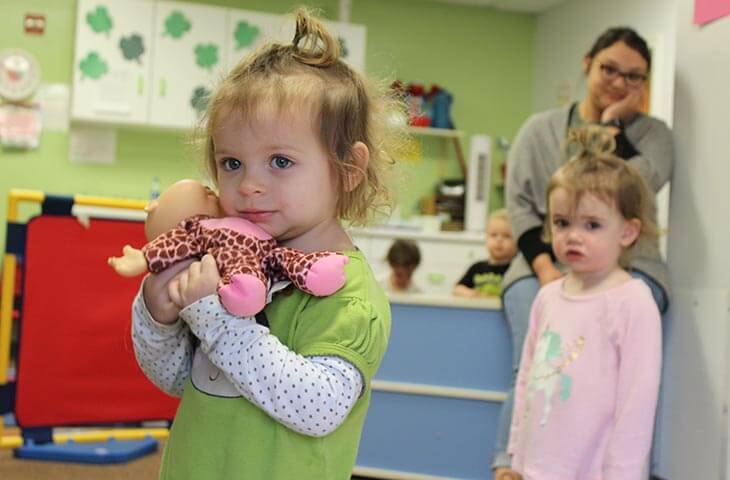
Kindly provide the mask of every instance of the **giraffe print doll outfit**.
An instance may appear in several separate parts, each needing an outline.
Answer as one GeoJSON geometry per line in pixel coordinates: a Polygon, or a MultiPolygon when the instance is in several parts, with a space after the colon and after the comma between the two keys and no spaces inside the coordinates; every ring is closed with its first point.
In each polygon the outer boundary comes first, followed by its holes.
{"type": "Polygon", "coordinates": [[[157,273],[180,261],[209,253],[214,257],[221,276],[218,291],[223,306],[231,313],[238,316],[253,316],[265,307],[268,287],[276,281],[288,279],[299,289],[315,296],[331,295],[345,284],[344,266],[348,261],[347,256],[327,251],[305,253],[295,249],[279,246],[271,236],[255,224],[244,219],[235,217],[215,218],[204,215],[197,215],[181,221],[178,227],[168,231],[146,244],[142,249],[149,271],[157,273]]]}

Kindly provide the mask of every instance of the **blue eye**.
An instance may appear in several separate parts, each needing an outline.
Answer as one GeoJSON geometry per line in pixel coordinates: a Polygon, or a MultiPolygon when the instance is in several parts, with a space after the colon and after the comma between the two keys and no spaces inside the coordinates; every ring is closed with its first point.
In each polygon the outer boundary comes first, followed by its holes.
{"type": "Polygon", "coordinates": [[[280,169],[285,169],[290,167],[293,163],[292,161],[285,157],[278,155],[272,157],[270,164],[273,168],[280,169]]]}
{"type": "Polygon", "coordinates": [[[224,170],[229,171],[233,171],[239,169],[242,165],[240,160],[230,157],[226,157],[222,159],[221,164],[224,170]]]}

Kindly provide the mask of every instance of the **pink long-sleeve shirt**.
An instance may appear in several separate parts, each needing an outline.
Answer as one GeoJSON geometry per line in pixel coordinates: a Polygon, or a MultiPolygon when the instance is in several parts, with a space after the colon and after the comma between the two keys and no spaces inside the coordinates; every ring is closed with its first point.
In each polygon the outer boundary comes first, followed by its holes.
{"type": "Polygon", "coordinates": [[[517,381],[509,450],[512,457],[512,468],[521,473],[526,480],[639,480],[650,450],[661,368],[661,328],[660,315],[649,289],[641,280],[633,279],[604,291],[580,296],[570,296],[563,291],[564,278],[550,283],[541,289],[533,305],[517,381]]]}

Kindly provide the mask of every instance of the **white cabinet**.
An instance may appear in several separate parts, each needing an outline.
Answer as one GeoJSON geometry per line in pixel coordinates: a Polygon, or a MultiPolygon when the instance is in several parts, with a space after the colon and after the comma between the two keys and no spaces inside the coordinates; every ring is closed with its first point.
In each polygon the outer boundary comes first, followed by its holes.
{"type": "Polygon", "coordinates": [[[200,113],[205,109],[206,99],[219,79],[225,74],[227,62],[226,40],[228,13],[226,8],[175,2],[160,2],[156,4],[155,21],[155,44],[153,60],[153,85],[150,106],[149,123],[155,126],[187,129],[196,126],[200,113]]]}
{"type": "Polygon", "coordinates": [[[227,61],[228,68],[232,68],[240,61],[256,49],[259,45],[271,41],[286,43],[290,42],[293,36],[293,28],[287,28],[292,21],[292,17],[266,13],[241,10],[230,10],[227,35],[228,55],[227,61]],[[291,30],[292,35],[288,35],[291,30]]]}
{"type": "MultiPolygon", "coordinates": [[[[138,0],[78,0],[77,10],[72,119],[87,122],[104,122],[122,125],[140,125],[187,130],[196,126],[210,93],[230,69],[262,43],[274,40],[287,44],[292,41],[294,29],[294,16],[282,15],[181,2],[138,0]]],[[[357,69],[363,70],[365,61],[365,26],[335,22],[325,22],[343,46],[344,59],[357,69]]]]}
{"type": "Polygon", "coordinates": [[[73,68],[74,85],[72,105],[72,117],[77,120],[102,122],[141,124],[147,121],[151,66],[151,50],[153,31],[153,3],[143,1],[125,0],[77,0],[76,45],[73,68]]]}
{"type": "Polygon", "coordinates": [[[365,72],[365,66],[366,29],[365,26],[342,22],[325,21],[324,24],[340,43],[342,58],[345,62],[355,70],[359,72],[365,72]]]}

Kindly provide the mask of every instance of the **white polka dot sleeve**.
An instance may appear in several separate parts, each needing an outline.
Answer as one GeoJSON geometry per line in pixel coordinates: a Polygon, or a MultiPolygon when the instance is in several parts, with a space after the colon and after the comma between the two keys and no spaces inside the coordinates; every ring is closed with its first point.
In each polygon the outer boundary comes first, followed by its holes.
{"type": "Polygon", "coordinates": [[[174,396],[182,396],[184,385],[191,372],[193,348],[192,343],[192,335],[188,326],[180,320],[170,326],[156,322],[152,317],[145,304],[141,287],[133,303],[132,324],[132,338],[135,355],[138,363],[147,377],[164,392],[174,396]]]}
{"type": "Polygon", "coordinates": [[[324,436],[334,431],[345,419],[359,397],[363,387],[363,382],[360,372],[349,362],[334,356],[322,356],[304,357],[290,350],[269,332],[268,328],[256,323],[255,319],[235,317],[224,309],[216,295],[211,295],[183,309],[180,315],[200,341],[200,347],[212,363],[220,369],[244,397],[261,408],[270,416],[294,431],[310,436],[324,436]]]}

